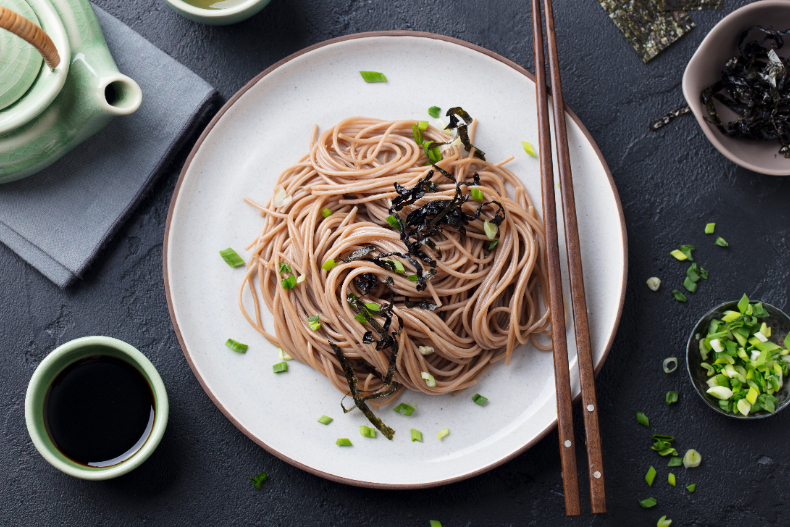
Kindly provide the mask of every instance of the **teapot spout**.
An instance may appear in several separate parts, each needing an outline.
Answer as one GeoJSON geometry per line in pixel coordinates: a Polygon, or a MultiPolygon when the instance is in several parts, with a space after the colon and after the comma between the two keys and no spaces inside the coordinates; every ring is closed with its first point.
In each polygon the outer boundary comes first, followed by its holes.
{"type": "Polygon", "coordinates": [[[142,92],[138,84],[130,78],[121,74],[114,74],[102,78],[99,83],[97,94],[99,106],[103,112],[109,115],[116,116],[127,115],[135,112],[139,107],[142,101],[142,92]]]}

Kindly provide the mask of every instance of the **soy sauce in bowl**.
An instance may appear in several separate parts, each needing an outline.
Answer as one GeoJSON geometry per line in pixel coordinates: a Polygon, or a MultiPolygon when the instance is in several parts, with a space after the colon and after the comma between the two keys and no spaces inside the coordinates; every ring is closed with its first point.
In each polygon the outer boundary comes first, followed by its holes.
{"type": "Polygon", "coordinates": [[[109,355],[97,355],[87,357],[72,363],[59,373],[48,389],[44,404],[44,416],[47,433],[58,450],[74,462],[91,467],[108,467],[116,465],[130,458],[144,445],[150,434],[155,422],[156,407],[151,386],[139,370],[124,360],[109,355]]]}

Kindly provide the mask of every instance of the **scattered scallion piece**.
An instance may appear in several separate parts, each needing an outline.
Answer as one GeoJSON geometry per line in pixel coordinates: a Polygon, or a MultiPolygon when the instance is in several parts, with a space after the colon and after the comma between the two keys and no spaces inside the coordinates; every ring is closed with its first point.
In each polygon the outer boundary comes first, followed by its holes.
{"type": "Polygon", "coordinates": [[[472,401],[480,406],[483,406],[488,400],[487,398],[476,393],[472,398],[472,401]]]}
{"type": "Polygon", "coordinates": [[[428,121],[419,121],[418,125],[417,125],[419,130],[423,131],[426,130],[429,124],[428,121]]]}
{"type": "Polygon", "coordinates": [[[296,286],[297,282],[297,278],[293,275],[291,275],[286,278],[281,280],[281,284],[283,288],[288,290],[292,289],[296,286]]]}
{"type": "Polygon", "coordinates": [[[438,432],[437,435],[438,439],[441,440],[449,434],[449,428],[444,428],[444,429],[438,432]]]}
{"type": "Polygon", "coordinates": [[[412,124],[413,137],[417,145],[422,145],[424,141],[423,135],[421,130],[420,129],[417,124],[412,124]]]}
{"type": "Polygon", "coordinates": [[[428,111],[429,115],[434,118],[439,118],[441,110],[440,108],[436,106],[432,106],[428,111]]]}
{"type": "Polygon", "coordinates": [[[393,409],[395,412],[400,413],[406,416],[410,416],[414,413],[415,409],[415,408],[409,405],[402,403],[401,403],[393,409]]]}
{"type": "Polygon", "coordinates": [[[350,440],[346,438],[340,438],[336,440],[336,445],[341,446],[353,446],[350,440]]]}
{"type": "Polygon", "coordinates": [[[674,474],[673,473],[669,473],[668,478],[669,485],[676,486],[676,478],[674,474]]]}
{"type": "Polygon", "coordinates": [[[408,276],[408,280],[414,282],[415,282],[419,281],[419,277],[415,274],[413,274],[408,276]]]}
{"type": "Polygon", "coordinates": [[[696,282],[692,281],[691,277],[686,277],[683,284],[684,288],[688,290],[689,292],[694,293],[696,292],[697,288],[698,287],[696,282]]]}
{"type": "Polygon", "coordinates": [[[233,351],[239,353],[246,353],[247,349],[248,349],[248,345],[239,342],[233,339],[228,339],[225,344],[229,348],[233,351]]]}
{"type": "Polygon", "coordinates": [[[306,277],[305,275],[300,275],[296,280],[296,284],[299,284],[305,281],[306,277]]]}
{"type": "Polygon", "coordinates": [[[707,234],[713,234],[715,230],[716,223],[708,223],[707,225],[706,223],[705,232],[707,234]]]}
{"type": "Polygon", "coordinates": [[[440,521],[434,520],[430,520],[430,527],[442,527],[442,525],[440,521]]]}
{"type": "Polygon", "coordinates": [[[379,72],[369,71],[360,71],[361,76],[366,83],[371,83],[386,82],[387,80],[384,74],[379,72]]]}
{"type": "Polygon", "coordinates": [[[308,327],[313,331],[317,331],[320,327],[321,325],[319,321],[319,317],[320,316],[316,315],[308,318],[308,327]]]}
{"type": "Polygon", "coordinates": [[[652,450],[657,451],[659,455],[664,456],[670,455],[673,456],[677,456],[678,454],[675,448],[673,448],[671,444],[675,437],[661,434],[654,434],[653,439],[654,443],[651,447],[652,450]]]}
{"type": "Polygon", "coordinates": [[[728,243],[722,238],[721,237],[717,237],[717,238],[715,241],[715,245],[722,247],[728,247],[728,243]]]}
{"type": "Polygon", "coordinates": [[[666,516],[662,516],[658,521],[657,523],[657,527],[668,527],[671,525],[672,521],[671,519],[667,519],[666,516]]]}
{"type": "Polygon", "coordinates": [[[292,360],[294,359],[281,348],[278,348],[279,354],[279,358],[282,360],[287,361],[292,360]]]}
{"type": "Polygon", "coordinates": [[[496,247],[499,242],[499,239],[494,239],[489,245],[488,250],[491,251],[496,247]]]}
{"type": "Polygon", "coordinates": [[[380,308],[380,304],[373,302],[368,302],[370,303],[365,303],[365,306],[368,310],[377,312],[380,308]]]}
{"type": "Polygon", "coordinates": [[[667,405],[671,405],[677,403],[678,399],[678,392],[674,391],[668,391],[666,395],[665,400],[667,405]]]}
{"type": "Polygon", "coordinates": [[[421,372],[421,376],[425,381],[427,386],[430,387],[435,387],[436,385],[435,379],[433,375],[427,372],[422,371],[424,372],[421,372]]]}
{"type": "Polygon", "coordinates": [[[231,248],[219,251],[219,252],[224,261],[230,266],[234,268],[245,264],[244,260],[237,254],[235,250],[231,248]]]}
{"type": "Polygon", "coordinates": [[[675,299],[680,302],[685,302],[688,300],[687,299],[684,294],[677,290],[672,290],[672,294],[675,299]]]}
{"type": "Polygon", "coordinates": [[[522,141],[522,145],[524,149],[527,154],[533,157],[537,157],[537,153],[532,145],[528,142],[522,141]]]}
{"type": "Polygon", "coordinates": [[[273,371],[275,374],[280,373],[287,372],[288,368],[288,366],[287,362],[282,362],[274,365],[273,366],[273,371]]]}
{"type": "Polygon", "coordinates": [[[360,312],[355,315],[354,319],[359,322],[364,324],[367,323],[367,320],[364,314],[360,312]]]}
{"type": "Polygon", "coordinates": [[[495,238],[498,228],[496,224],[490,223],[487,219],[484,222],[484,229],[485,233],[489,240],[493,240],[495,238]]]}
{"type": "Polygon", "coordinates": [[[285,262],[281,262],[280,261],[278,270],[279,274],[290,273],[292,273],[292,270],[289,264],[285,262]]]}
{"type": "Polygon", "coordinates": [[[664,360],[662,365],[663,367],[663,371],[668,374],[674,372],[678,366],[678,362],[676,357],[669,357],[664,360]]]}
{"type": "Polygon", "coordinates": [[[682,458],[677,456],[673,456],[668,463],[668,467],[682,466],[683,462],[682,458]]]}
{"type": "Polygon", "coordinates": [[[639,501],[640,506],[644,508],[650,508],[656,505],[657,501],[652,497],[650,497],[639,501]]]}
{"type": "Polygon", "coordinates": [[[400,224],[399,219],[394,216],[391,215],[386,218],[387,223],[392,227],[398,229],[400,224]]]}
{"type": "Polygon", "coordinates": [[[328,208],[322,208],[320,212],[323,217],[326,218],[332,215],[332,211],[328,208]]]}
{"type": "Polygon", "coordinates": [[[649,420],[647,416],[643,413],[641,412],[637,412],[636,414],[638,423],[646,427],[649,427],[649,420]]]}
{"type": "Polygon", "coordinates": [[[410,434],[411,432],[411,438],[412,442],[419,441],[419,442],[423,442],[423,436],[421,432],[415,429],[411,429],[410,434]]]}
{"type": "Polygon", "coordinates": [[[674,250],[669,254],[672,256],[676,258],[677,260],[682,261],[686,260],[688,257],[682,252],[678,250],[674,250]]]}
{"type": "Polygon", "coordinates": [[[361,424],[360,429],[360,433],[363,437],[374,438],[376,437],[376,429],[373,427],[369,427],[361,424]]]}
{"type": "Polygon", "coordinates": [[[429,346],[418,346],[418,348],[419,352],[423,355],[429,355],[433,353],[435,351],[433,347],[429,346]]]}
{"type": "Polygon", "coordinates": [[[694,260],[692,256],[692,251],[696,250],[695,246],[689,245],[681,245],[680,250],[687,258],[689,261],[693,262],[694,260]]]}
{"type": "Polygon", "coordinates": [[[322,424],[327,425],[333,421],[333,418],[329,417],[325,415],[322,415],[318,420],[318,422],[322,424]]]}
{"type": "Polygon", "coordinates": [[[254,477],[248,479],[253,482],[253,484],[256,489],[260,489],[261,485],[268,477],[266,472],[262,471],[261,473],[254,477]]]}
{"type": "Polygon", "coordinates": [[[689,449],[686,453],[683,459],[683,465],[687,468],[694,468],[698,466],[701,462],[701,456],[695,449],[689,449]]]}
{"type": "Polygon", "coordinates": [[[647,280],[647,286],[653,291],[657,291],[659,288],[661,284],[661,280],[656,277],[652,277],[647,280]]]}
{"type": "Polygon", "coordinates": [[[334,259],[329,259],[322,265],[322,269],[329,271],[337,265],[337,264],[334,259]]]}
{"type": "Polygon", "coordinates": [[[654,479],[656,475],[656,470],[651,465],[645,477],[645,480],[649,486],[652,486],[654,479]]]}
{"type": "Polygon", "coordinates": [[[691,484],[686,487],[686,488],[690,494],[694,492],[696,488],[696,484],[691,484]]]}
{"type": "Polygon", "coordinates": [[[486,199],[485,198],[481,190],[477,188],[473,187],[470,192],[473,199],[477,200],[478,201],[483,201],[486,199]]]}

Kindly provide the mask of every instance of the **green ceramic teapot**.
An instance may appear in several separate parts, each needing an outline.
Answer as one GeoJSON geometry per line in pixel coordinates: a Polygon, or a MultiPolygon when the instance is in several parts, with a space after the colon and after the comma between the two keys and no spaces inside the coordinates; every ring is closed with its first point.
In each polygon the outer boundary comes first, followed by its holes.
{"type": "Polygon", "coordinates": [[[88,0],[0,0],[0,184],[26,177],[46,168],[81,142],[108,124],[114,116],[133,114],[141,103],[142,93],[137,83],[119,72],[108,49],[94,12],[88,0]]]}

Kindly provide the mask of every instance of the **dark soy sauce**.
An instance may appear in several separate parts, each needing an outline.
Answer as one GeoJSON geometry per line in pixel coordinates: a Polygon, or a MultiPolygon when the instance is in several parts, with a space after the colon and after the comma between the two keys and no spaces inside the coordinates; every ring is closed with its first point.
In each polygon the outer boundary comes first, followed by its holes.
{"type": "Polygon", "coordinates": [[[152,389],[143,375],[132,365],[121,359],[104,355],[95,355],[75,362],[59,373],[48,390],[44,405],[44,414],[47,431],[55,446],[66,456],[77,463],[94,467],[105,467],[117,464],[129,458],[143,446],[152,429],[155,415],[155,405],[152,389]]]}

